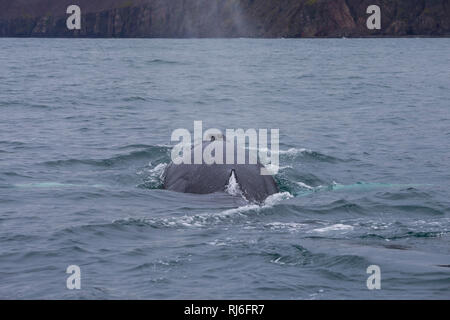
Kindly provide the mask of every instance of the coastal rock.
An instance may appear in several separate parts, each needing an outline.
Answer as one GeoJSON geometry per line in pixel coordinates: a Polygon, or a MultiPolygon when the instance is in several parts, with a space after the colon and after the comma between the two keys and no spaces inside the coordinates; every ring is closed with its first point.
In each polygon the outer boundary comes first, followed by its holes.
{"type": "Polygon", "coordinates": [[[450,36],[450,0],[358,0],[284,0],[280,1],[264,0],[98,0],[94,1],[82,0],[75,1],[71,0],[0,0],[0,36],[65,37],[166,37],[170,38],[199,37],[344,37],[391,36],[450,36]],[[66,26],[66,8],[72,4],[78,4],[82,10],[82,30],[68,30],[66,26]],[[382,26],[380,30],[367,30],[366,21],[369,16],[366,12],[367,6],[377,4],[381,9],[382,26]]]}

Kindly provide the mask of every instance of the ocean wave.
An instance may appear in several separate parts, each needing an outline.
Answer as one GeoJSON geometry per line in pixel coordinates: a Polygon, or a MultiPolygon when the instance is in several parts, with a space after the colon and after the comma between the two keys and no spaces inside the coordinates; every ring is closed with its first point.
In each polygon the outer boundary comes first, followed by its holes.
{"type": "Polygon", "coordinates": [[[100,184],[95,184],[91,185],[81,184],[66,183],[54,182],[36,182],[32,183],[23,183],[15,184],[12,186],[19,188],[74,188],[72,187],[79,188],[104,188],[107,186],[100,184]]]}
{"type": "Polygon", "coordinates": [[[311,230],[311,232],[317,232],[321,233],[333,231],[351,231],[355,228],[353,226],[339,223],[337,224],[333,224],[333,225],[321,228],[319,228],[311,230]]]}
{"type": "Polygon", "coordinates": [[[40,164],[53,167],[62,166],[87,165],[97,166],[104,167],[109,167],[124,163],[131,161],[139,160],[160,159],[169,159],[169,149],[165,146],[152,146],[142,150],[138,150],[125,154],[120,154],[109,158],[99,159],[73,159],[55,160],[47,161],[40,164]]]}
{"type": "Polygon", "coordinates": [[[415,238],[436,238],[443,237],[450,234],[450,230],[444,230],[440,231],[405,231],[395,232],[391,234],[385,234],[367,233],[360,236],[361,239],[380,239],[388,241],[404,239],[415,238]]]}
{"type": "Polygon", "coordinates": [[[269,196],[262,205],[250,203],[236,208],[227,209],[220,212],[191,215],[186,215],[177,217],[145,218],[130,218],[114,220],[113,223],[123,225],[133,224],[146,225],[157,228],[173,228],[196,227],[203,227],[220,224],[227,222],[235,222],[244,220],[253,214],[257,214],[266,209],[271,208],[284,200],[292,198],[291,194],[285,192],[283,193],[279,193],[269,196]]]}
{"type": "Polygon", "coordinates": [[[146,170],[139,170],[136,174],[140,175],[144,175],[143,182],[138,185],[139,188],[152,189],[158,189],[162,188],[164,179],[164,173],[168,163],[160,163],[153,167],[151,161],[149,164],[149,168],[146,170]]]}
{"type": "MultiPolygon", "coordinates": [[[[117,149],[121,150],[134,149],[146,149],[154,147],[153,145],[141,144],[129,144],[118,147],[117,149]]],[[[155,146],[159,146],[161,145],[157,145],[155,146]]]]}
{"type": "Polygon", "coordinates": [[[128,102],[143,101],[147,101],[147,99],[141,96],[129,96],[131,97],[126,97],[122,99],[123,101],[128,102]]]}
{"type": "Polygon", "coordinates": [[[302,188],[304,188],[310,190],[314,190],[315,187],[311,186],[308,185],[300,181],[299,181],[295,182],[295,183],[302,188]]]}
{"type": "Polygon", "coordinates": [[[336,157],[308,149],[304,148],[291,148],[287,150],[280,150],[279,153],[282,159],[287,159],[294,160],[298,157],[302,157],[304,160],[308,160],[332,163],[341,162],[345,160],[336,157]]]}
{"type": "Polygon", "coordinates": [[[145,62],[146,64],[151,65],[168,65],[185,64],[179,61],[176,61],[160,59],[153,59],[145,62]]]}
{"type": "Polygon", "coordinates": [[[270,222],[272,223],[265,224],[264,227],[269,229],[273,231],[278,231],[297,232],[303,230],[309,226],[310,225],[306,223],[288,222],[270,222]]]}
{"type": "Polygon", "coordinates": [[[344,161],[342,159],[305,148],[297,148],[293,147],[286,150],[280,150],[282,149],[276,151],[268,148],[255,148],[247,147],[246,150],[255,150],[259,152],[266,152],[269,156],[273,154],[278,154],[282,160],[295,160],[299,157],[306,159],[308,159],[326,162],[337,162],[344,161]]]}
{"type": "Polygon", "coordinates": [[[332,280],[351,280],[351,278],[346,277],[342,272],[337,270],[342,270],[345,268],[351,268],[363,266],[367,264],[367,260],[365,258],[355,255],[337,255],[318,253],[314,253],[306,249],[299,255],[283,255],[279,254],[276,258],[274,258],[269,262],[283,266],[304,266],[302,267],[313,266],[317,269],[320,268],[325,268],[322,271],[326,277],[332,278],[332,280]]]}
{"type": "Polygon", "coordinates": [[[24,148],[27,144],[23,142],[19,141],[0,141],[0,145],[3,145],[7,147],[22,148],[24,148]]]}
{"type": "Polygon", "coordinates": [[[384,200],[423,199],[431,198],[430,194],[424,191],[420,191],[415,188],[430,186],[426,184],[411,184],[359,182],[347,184],[343,184],[333,181],[327,184],[323,183],[319,178],[312,175],[306,176],[309,184],[303,181],[297,181],[284,172],[278,174],[275,178],[281,190],[287,191],[297,196],[304,196],[319,192],[343,192],[360,193],[378,191],[386,189],[390,190],[383,193],[378,193],[374,195],[377,199],[384,200]]]}

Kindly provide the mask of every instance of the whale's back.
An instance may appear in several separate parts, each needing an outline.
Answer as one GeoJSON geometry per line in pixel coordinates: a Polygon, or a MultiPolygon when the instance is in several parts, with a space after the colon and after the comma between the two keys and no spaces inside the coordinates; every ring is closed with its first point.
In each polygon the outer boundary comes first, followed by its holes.
{"type": "MultiPolygon", "coordinates": [[[[168,190],[187,193],[205,194],[224,191],[229,182],[231,175],[234,169],[235,177],[244,195],[248,200],[261,202],[270,195],[278,192],[278,188],[274,179],[271,175],[261,175],[261,169],[264,167],[258,162],[255,164],[248,164],[248,154],[246,154],[246,164],[240,164],[178,164],[170,163],[164,174],[164,188],[168,190]]],[[[191,156],[192,162],[194,149],[200,146],[191,149],[191,156]]],[[[226,153],[226,143],[224,143],[224,156],[226,153]]],[[[203,149],[208,143],[203,143],[203,149]]]]}

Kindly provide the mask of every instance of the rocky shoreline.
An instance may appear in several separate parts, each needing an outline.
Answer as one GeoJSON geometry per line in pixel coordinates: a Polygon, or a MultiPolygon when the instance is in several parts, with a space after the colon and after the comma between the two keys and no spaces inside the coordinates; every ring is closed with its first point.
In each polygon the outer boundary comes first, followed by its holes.
{"type": "Polygon", "coordinates": [[[327,37],[434,37],[450,36],[450,0],[393,0],[389,1],[359,0],[173,0],[70,0],[0,0],[0,37],[119,37],[184,38],[225,37],[296,38],[327,37]],[[76,4],[82,9],[80,30],[69,30],[66,25],[67,17],[66,8],[72,4],[76,4]],[[365,23],[370,15],[366,13],[367,7],[374,4],[381,8],[381,28],[370,30],[365,23]]]}

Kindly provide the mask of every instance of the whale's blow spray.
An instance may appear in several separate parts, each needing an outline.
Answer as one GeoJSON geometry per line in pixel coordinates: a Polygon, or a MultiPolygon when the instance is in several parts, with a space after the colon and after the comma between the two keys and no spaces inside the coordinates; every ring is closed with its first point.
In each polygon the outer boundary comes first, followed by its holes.
{"type": "Polygon", "coordinates": [[[253,29],[247,17],[241,1],[239,0],[188,0],[183,6],[182,28],[180,31],[184,36],[197,37],[247,37],[253,35],[253,29]]]}

